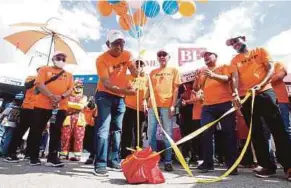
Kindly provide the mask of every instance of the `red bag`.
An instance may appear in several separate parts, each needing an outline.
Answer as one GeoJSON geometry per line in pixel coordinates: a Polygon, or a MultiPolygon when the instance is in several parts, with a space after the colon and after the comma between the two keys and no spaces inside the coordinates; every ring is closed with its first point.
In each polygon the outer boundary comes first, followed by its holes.
{"type": "Polygon", "coordinates": [[[158,165],[160,160],[160,156],[156,154],[153,153],[151,148],[149,147],[148,147],[140,151],[136,151],[132,154],[128,156],[125,160],[122,161],[121,165],[123,173],[126,179],[129,184],[135,184],[142,183],[157,184],[164,183],[165,179],[158,165]]]}

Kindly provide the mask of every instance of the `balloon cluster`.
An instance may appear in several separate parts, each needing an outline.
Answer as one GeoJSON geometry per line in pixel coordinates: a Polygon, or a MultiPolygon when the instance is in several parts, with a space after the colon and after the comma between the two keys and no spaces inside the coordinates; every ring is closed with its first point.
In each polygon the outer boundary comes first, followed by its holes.
{"type": "MultiPolygon", "coordinates": [[[[192,16],[196,11],[196,6],[193,0],[164,0],[160,6],[159,2],[156,0],[99,0],[97,3],[97,8],[102,16],[110,16],[114,11],[118,17],[118,21],[121,28],[129,32],[129,35],[137,39],[143,36],[143,26],[147,23],[148,19],[154,18],[158,16],[162,10],[167,15],[171,16],[176,14],[180,14],[181,16],[188,17],[192,16]]],[[[208,0],[197,0],[200,2],[205,2],[208,0]]]]}

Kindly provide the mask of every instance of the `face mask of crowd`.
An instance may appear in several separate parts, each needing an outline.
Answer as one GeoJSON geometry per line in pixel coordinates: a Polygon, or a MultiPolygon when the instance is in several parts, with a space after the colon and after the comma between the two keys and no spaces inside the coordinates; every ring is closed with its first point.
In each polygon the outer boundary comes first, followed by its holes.
{"type": "Polygon", "coordinates": [[[64,69],[65,63],[62,61],[54,61],[54,65],[57,67],[62,69],[63,67],[64,69]]]}

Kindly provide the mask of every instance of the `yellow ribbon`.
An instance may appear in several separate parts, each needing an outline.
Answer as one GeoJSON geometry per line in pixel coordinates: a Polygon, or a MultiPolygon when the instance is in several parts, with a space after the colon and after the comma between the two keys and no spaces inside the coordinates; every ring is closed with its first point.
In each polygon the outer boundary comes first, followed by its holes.
{"type": "MultiPolygon", "coordinates": [[[[163,128],[159,117],[156,103],[153,89],[152,85],[151,80],[152,79],[148,78],[149,85],[150,97],[152,105],[153,110],[156,118],[158,122],[158,124],[169,142],[175,153],[179,161],[183,167],[190,176],[194,176],[193,175],[183,156],[181,152],[175,143],[172,139],[166,132],[163,128]]],[[[157,153],[158,154],[162,152],[157,153]]]]}

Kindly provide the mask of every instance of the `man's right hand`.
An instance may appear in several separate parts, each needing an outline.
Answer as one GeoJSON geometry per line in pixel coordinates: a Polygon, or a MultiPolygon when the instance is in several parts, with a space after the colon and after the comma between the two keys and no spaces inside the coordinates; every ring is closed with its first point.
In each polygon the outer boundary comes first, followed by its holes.
{"type": "Polygon", "coordinates": [[[233,101],[233,105],[235,108],[236,109],[241,109],[242,107],[241,100],[239,96],[240,95],[236,95],[235,97],[234,95],[233,101]]]}
{"type": "Polygon", "coordinates": [[[137,93],[137,89],[135,88],[129,87],[131,88],[125,88],[124,90],[124,94],[127,95],[136,95],[137,93]]]}
{"type": "Polygon", "coordinates": [[[50,100],[51,98],[52,103],[59,103],[61,100],[61,96],[59,95],[55,95],[51,94],[53,95],[49,95],[50,100]]]}

